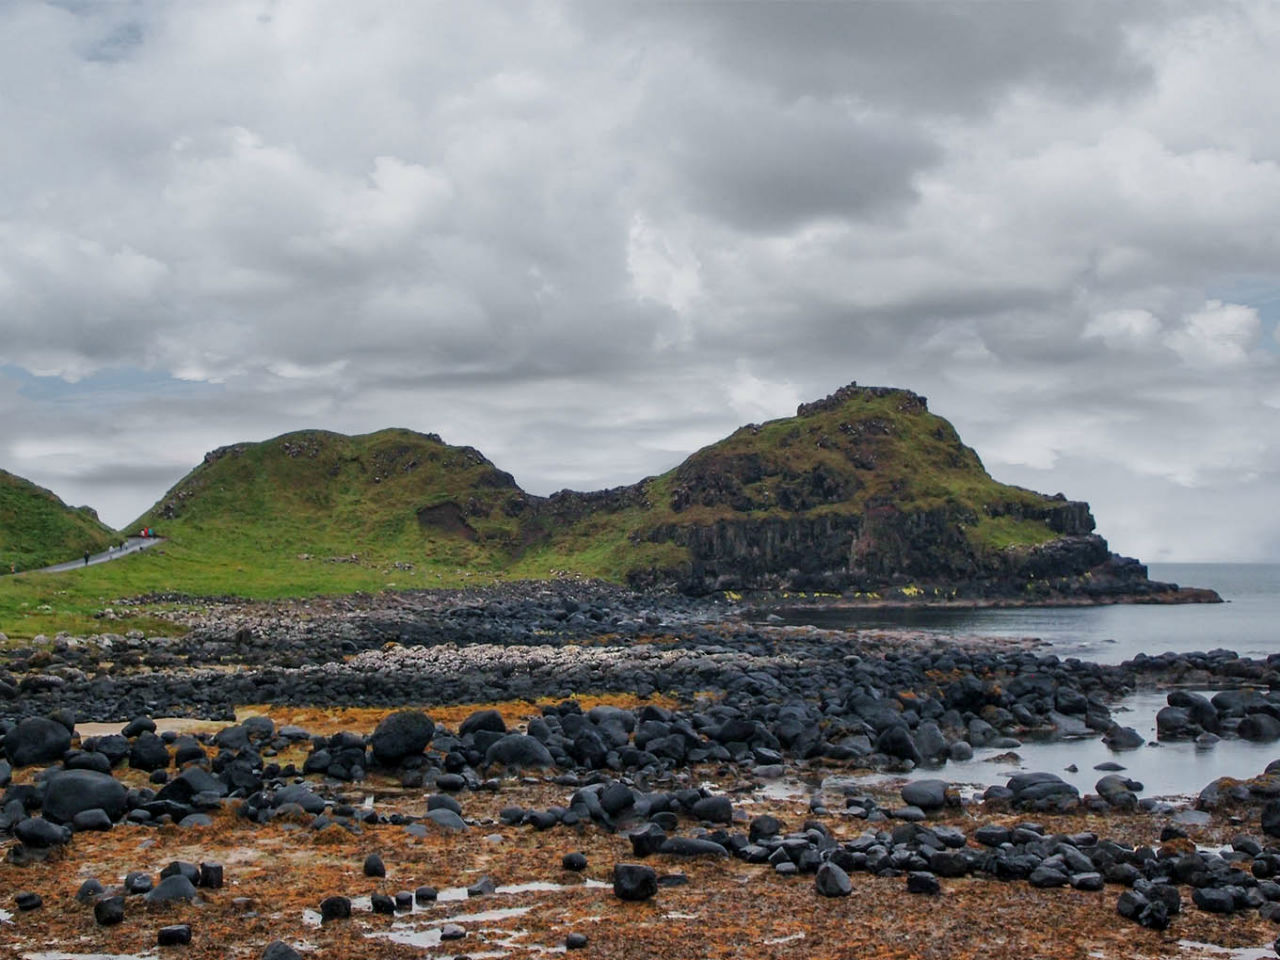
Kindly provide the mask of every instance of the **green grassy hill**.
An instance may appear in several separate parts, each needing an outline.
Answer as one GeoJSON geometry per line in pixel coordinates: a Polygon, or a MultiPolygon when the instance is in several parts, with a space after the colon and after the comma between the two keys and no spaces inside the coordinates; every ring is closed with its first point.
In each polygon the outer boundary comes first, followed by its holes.
{"type": "Polygon", "coordinates": [[[134,524],[152,526],[180,551],[196,550],[221,562],[270,569],[272,577],[289,576],[281,567],[354,565],[377,566],[395,565],[486,572],[497,570],[520,539],[519,513],[526,499],[513,480],[472,448],[448,446],[437,437],[399,428],[353,437],[322,431],[293,432],[261,443],[238,444],[214,451],[134,524]]]}
{"type": "MultiPolygon", "coordinates": [[[[122,597],[171,593],[271,598],[581,575],[640,585],[673,585],[693,593],[747,589],[891,594],[896,597],[1004,596],[1021,598],[1132,593],[1147,583],[1142,565],[1111,557],[1086,504],[997,483],[947,421],[930,413],[924,399],[909,391],[851,385],[789,417],[739,429],[661,476],[604,492],[529,496],[474,448],[449,446],[435,436],[395,429],[355,437],[309,430],[216,450],[130,527],[150,526],[169,541],[140,555],[74,573],[2,578],[0,629],[14,637],[94,627],[93,614],[122,597]]],[[[44,494],[49,519],[25,522],[37,532],[55,516],[107,541],[109,531],[44,494]]],[[[50,545],[44,560],[73,558],[84,546],[72,536],[50,533],[28,542],[50,545]]]]}
{"type": "Polygon", "coordinates": [[[11,565],[19,571],[41,567],[74,559],[87,550],[95,552],[103,550],[119,537],[86,508],[70,508],[51,492],[13,474],[0,470],[0,572],[9,573],[11,565]]]}
{"type": "Polygon", "coordinates": [[[999,483],[988,475],[976,453],[963,444],[951,424],[927,411],[926,400],[907,390],[850,386],[821,401],[801,406],[796,416],[743,427],[727,438],[698,451],[672,471],[608,495],[558,495],[563,505],[540,512],[549,519],[541,545],[519,560],[516,568],[532,576],[545,567],[587,571],[616,578],[706,577],[708,570],[735,582],[758,581],[765,574],[798,570],[803,575],[849,568],[863,571],[869,583],[898,574],[939,577],[998,571],[1012,552],[1027,551],[1067,535],[1084,536],[1094,529],[1087,505],[999,483]]]}

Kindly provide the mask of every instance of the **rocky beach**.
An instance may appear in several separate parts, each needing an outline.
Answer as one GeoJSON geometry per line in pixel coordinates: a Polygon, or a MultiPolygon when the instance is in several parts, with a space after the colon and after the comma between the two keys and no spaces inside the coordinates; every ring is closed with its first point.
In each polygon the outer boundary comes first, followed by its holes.
{"type": "MultiPolygon", "coordinates": [[[[1145,656],[1110,666],[1060,658],[1035,641],[751,623],[737,604],[567,580],[466,591],[429,591],[267,603],[151,596],[147,606],[174,625],[171,637],[127,631],[13,646],[0,677],[4,738],[0,931],[21,955],[252,957],[536,956],[568,949],[599,957],[1208,956],[1196,944],[1258,949],[1274,941],[1280,910],[1280,777],[1273,766],[1198,786],[1183,797],[1151,797],[1125,774],[1125,757],[1152,748],[1117,705],[1136,690],[1163,693],[1156,743],[1280,740],[1280,658],[1243,658],[1225,650],[1145,656]],[[948,778],[948,766],[995,754],[1003,760],[1040,741],[1105,741],[1115,756],[1083,791],[1052,770],[1023,769],[989,784],[948,778]]],[[[104,627],[129,625],[129,603],[101,610],[104,627]]]]}

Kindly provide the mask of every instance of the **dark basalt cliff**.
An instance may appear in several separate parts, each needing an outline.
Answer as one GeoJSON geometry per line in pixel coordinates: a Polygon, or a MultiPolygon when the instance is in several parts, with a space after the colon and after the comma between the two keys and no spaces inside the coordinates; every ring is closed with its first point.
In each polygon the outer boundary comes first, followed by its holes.
{"type": "Polygon", "coordinates": [[[1130,599],[1200,600],[1217,598],[1149,580],[1142,563],[1110,553],[1087,504],[995,482],[947,422],[928,412],[926,399],[907,390],[850,385],[826,398],[800,406],[795,417],[742,428],[727,439],[697,452],[669,474],[602,494],[561,494],[536,506],[564,522],[602,530],[602,514],[627,525],[626,541],[640,555],[665,546],[678,562],[630,566],[626,576],[634,584],[669,584],[694,594],[726,591],[817,592],[861,599],[923,601],[982,599],[1040,602],[1130,599]]]}

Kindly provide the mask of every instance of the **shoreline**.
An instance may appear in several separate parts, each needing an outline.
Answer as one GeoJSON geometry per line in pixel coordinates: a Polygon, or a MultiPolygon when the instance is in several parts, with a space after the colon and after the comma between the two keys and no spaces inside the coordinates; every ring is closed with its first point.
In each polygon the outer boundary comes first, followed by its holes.
{"type": "Polygon", "coordinates": [[[744,602],[744,609],[750,613],[778,613],[782,611],[831,612],[846,610],[910,610],[925,609],[958,610],[1093,607],[1120,605],[1184,605],[1229,603],[1213,590],[1208,588],[1186,587],[1175,591],[1147,594],[1134,593],[1092,597],[1065,596],[1048,599],[1026,600],[1015,597],[984,597],[968,599],[933,599],[835,598],[823,597],[798,601],[794,596],[770,600],[744,602]]]}

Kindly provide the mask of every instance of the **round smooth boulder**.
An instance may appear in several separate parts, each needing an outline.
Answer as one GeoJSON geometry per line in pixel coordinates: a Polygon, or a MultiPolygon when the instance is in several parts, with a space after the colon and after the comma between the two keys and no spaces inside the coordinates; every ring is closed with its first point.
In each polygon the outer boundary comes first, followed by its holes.
{"type": "Polygon", "coordinates": [[[109,774],[77,769],[58,773],[49,778],[43,805],[44,816],[58,823],[72,823],[78,813],[96,809],[104,810],[113,822],[123,817],[126,811],[127,787],[109,774]]]}
{"type": "Polygon", "coordinates": [[[484,763],[518,767],[552,767],[554,762],[546,746],[531,736],[519,734],[508,734],[495,742],[487,749],[484,763]]]}
{"type": "Polygon", "coordinates": [[[620,863],[615,865],[613,873],[613,889],[615,896],[624,901],[638,902],[650,899],[657,894],[658,884],[656,872],[652,868],[640,864],[620,863]]]}
{"type": "Polygon", "coordinates": [[[906,804],[917,807],[926,812],[930,812],[942,809],[946,805],[948,781],[937,779],[924,779],[909,782],[901,789],[901,796],[906,804]]]}
{"type": "Polygon", "coordinates": [[[261,960],[302,960],[301,955],[291,946],[280,940],[274,940],[264,950],[261,956],[261,960]]]}
{"type": "Polygon", "coordinates": [[[417,710],[403,710],[389,715],[381,721],[371,737],[370,743],[375,760],[384,766],[395,766],[408,757],[421,754],[434,736],[435,724],[425,713],[417,710]]]}
{"type": "Polygon", "coordinates": [[[71,731],[63,724],[51,719],[42,717],[30,717],[20,721],[4,738],[4,747],[7,758],[16,767],[52,763],[62,758],[71,745],[71,731]]]}
{"type": "Polygon", "coordinates": [[[118,924],[124,920],[125,912],[125,901],[121,895],[100,899],[94,906],[94,919],[101,926],[110,926],[118,924]]]}

